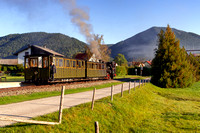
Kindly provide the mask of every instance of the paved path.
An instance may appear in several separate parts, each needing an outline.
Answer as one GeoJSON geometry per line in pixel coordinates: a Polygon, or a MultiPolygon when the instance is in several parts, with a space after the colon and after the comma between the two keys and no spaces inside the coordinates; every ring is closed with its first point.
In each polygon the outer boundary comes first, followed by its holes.
{"type": "MultiPolygon", "coordinates": [[[[39,116],[57,111],[58,111],[60,102],[60,96],[53,96],[55,97],[51,97],[34,100],[17,103],[10,104],[6,105],[0,105],[0,117],[4,117],[7,116],[15,118],[26,119],[30,119],[34,117],[39,116]]],[[[91,102],[93,91],[86,91],[88,92],[84,92],[72,94],[68,94],[64,96],[64,104],[63,108],[68,108],[84,103],[91,102]]],[[[104,97],[110,96],[111,92],[111,87],[107,87],[109,88],[100,89],[96,90],[95,99],[100,99],[104,97]]],[[[0,121],[0,127],[13,124],[13,122],[9,121],[0,121]]],[[[122,92],[121,91],[121,85],[118,85],[114,86],[114,94],[122,92]]],[[[124,90],[128,90],[129,86],[129,83],[124,83],[124,90]]],[[[131,83],[131,88],[134,88],[134,83],[131,83]]],[[[140,83],[136,83],[136,86],[140,85],[138,84],[140,83]]],[[[130,90],[133,91],[133,90],[134,89],[130,90]]]]}

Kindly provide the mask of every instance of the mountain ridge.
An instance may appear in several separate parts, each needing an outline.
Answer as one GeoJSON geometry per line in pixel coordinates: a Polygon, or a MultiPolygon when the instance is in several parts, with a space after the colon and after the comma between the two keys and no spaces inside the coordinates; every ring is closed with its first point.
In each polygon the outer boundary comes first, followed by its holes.
{"type": "MultiPolygon", "coordinates": [[[[157,36],[161,29],[163,29],[165,32],[166,27],[158,27],[154,26],[146,30],[136,34],[133,36],[125,40],[119,42],[111,46],[110,48],[112,52],[111,51],[111,55],[113,58],[119,53],[124,54],[127,60],[130,61],[136,60],[138,59],[149,60],[153,59],[154,55],[154,52],[157,47],[158,43],[158,38],[157,36]]],[[[183,46],[187,49],[191,49],[195,48],[196,49],[200,49],[200,35],[190,32],[185,32],[187,31],[180,30],[173,28],[172,29],[172,30],[176,36],[176,38],[180,40],[180,46],[183,47],[183,46]]]]}

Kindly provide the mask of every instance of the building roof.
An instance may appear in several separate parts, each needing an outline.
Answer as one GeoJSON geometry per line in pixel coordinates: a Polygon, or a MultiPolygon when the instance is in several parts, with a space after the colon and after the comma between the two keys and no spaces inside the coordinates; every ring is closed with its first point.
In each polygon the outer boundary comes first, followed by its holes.
{"type": "Polygon", "coordinates": [[[58,56],[64,57],[65,56],[52,50],[45,47],[41,47],[36,45],[32,45],[32,47],[35,47],[44,51],[48,52],[48,53],[53,55],[58,56]]]}
{"type": "Polygon", "coordinates": [[[52,55],[64,57],[65,56],[52,50],[45,47],[43,47],[36,45],[27,45],[23,47],[16,52],[15,51],[14,55],[18,55],[18,53],[19,53],[30,48],[31,48],[31,54],[34,54],[32,55],[37,54],[52,54],[52,55]],[[44,52],[41,52],[42,51],[44,52]]]}
{"type": "Polygon", "coordinates": [[[145,61],[150,65],[151,65],[151,61],[145,61]]]}
{"type": "Polygon", "coordinates": [[[18,63],[18,59],[0,59],[0,64],[3,65],[17,65],[18,63]]]}
{"type": "Polygon", "coordinates": [[[17,56],[18,54],[19,53],[25,50],[26,50],[31,47],[31,45],[28,45],[24,46],[15,52],[16,53],[12,54],[17,56]]]}
{"type": "Polygon", "coordinates": [[[88,56],[87,53],[78,53],[75,57],[75,59],[88,60],[88,56]]]}

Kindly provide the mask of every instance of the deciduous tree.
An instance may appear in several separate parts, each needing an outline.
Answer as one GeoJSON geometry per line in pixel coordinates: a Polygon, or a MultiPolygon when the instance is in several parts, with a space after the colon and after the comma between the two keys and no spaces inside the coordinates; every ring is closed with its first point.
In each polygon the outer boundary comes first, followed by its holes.
{"type": "Polygon", "coordinates": [[[127,66],[127,61],[124,55],[122,54],[118,54],[115,58],[114,60],[118,65],[123,66],[127,66]]]}

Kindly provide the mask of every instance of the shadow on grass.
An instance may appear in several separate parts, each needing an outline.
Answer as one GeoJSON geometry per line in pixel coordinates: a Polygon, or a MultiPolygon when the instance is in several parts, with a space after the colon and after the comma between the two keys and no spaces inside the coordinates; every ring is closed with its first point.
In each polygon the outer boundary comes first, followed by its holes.
{"type": "Polygon", "coordinates": [[[136,79],[130,78],[121,78],[119,79],[114,79],[114,80],[122,82],[131,82],[129,81],[134,82],[140,83],[139,82],[141,79],[141,82],[148,82],[149,81],[148,77],[147,79],[135,78],[136,79]]]}

